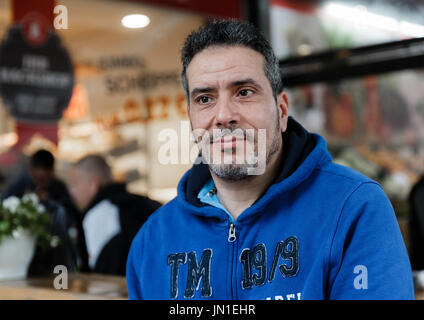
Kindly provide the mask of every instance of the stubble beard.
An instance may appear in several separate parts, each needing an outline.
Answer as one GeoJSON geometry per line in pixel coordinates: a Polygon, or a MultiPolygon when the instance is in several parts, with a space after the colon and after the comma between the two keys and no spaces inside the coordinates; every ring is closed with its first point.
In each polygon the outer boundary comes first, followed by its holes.
{"type": "MultiPolygon", "coordinates": [[[[263,152],[261,146],[258,145],[258,141],[257,136],[253,138],[254,142],[254,151],[257,162],[253,164],[249,164],[249,160],[245,159],[244,163],[232,163],[228,164],[224,163],[219,163],[217,164],[202,155],[203,161],[207,163],[211,172],[223,180],[236,182],[237,181],[254,179],[255,175],[251,174],[252,169],[258,166],[263,164],[258,163],[262,157],[257,153],[263,152]]],[[[276,126],[271,134],[272,140],[268,149],[265,145],[266,158],[266,167],[270,163],[273,157],[279,150],[281,146],[280,121],[277,117],[276,126]]]]}

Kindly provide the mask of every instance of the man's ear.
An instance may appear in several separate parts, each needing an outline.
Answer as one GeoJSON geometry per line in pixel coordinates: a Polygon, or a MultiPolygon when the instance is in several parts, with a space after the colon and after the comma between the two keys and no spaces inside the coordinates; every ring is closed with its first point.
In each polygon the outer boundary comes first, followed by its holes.
{"type": "Polygon", "coordinates": [[[280,128],[281,132],[285,132],[287,128],[287,124],[289,113],[289,102],[287,94],[283,91],[277,95],[277,107],[280,119],[280,128]]]}

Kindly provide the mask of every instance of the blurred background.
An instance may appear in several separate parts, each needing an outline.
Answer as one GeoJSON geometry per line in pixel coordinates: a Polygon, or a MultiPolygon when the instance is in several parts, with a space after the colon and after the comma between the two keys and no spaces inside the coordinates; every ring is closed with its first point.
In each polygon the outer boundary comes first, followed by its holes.
{"type": "Polygon", "coordinates": [[[28,156],[40,149],[50,150],[56,158],[56,175],[66,182],[70,165],[87,154],[96,153],[103,155],[111,166],[115,179],[127,183],[128,190],[164,203],[175,197],[177,183],[192,164],[184,159],[193,146],[178,140],[178,163],[162,164],[157,157],[165,141],[158,136],[162,129],[173,129],[181,138],[187,128],[181,121],[187,120],[186,103],[180,79],[180,49],[183,41],[190,32],[213,18],[233,18],[247,20],[258,26],[269,39],[280,61],[283,79],[291,104],[290,113],[309,130],[324,135],[335,162],[351,167],[380,182],[392,202],[408,248],[409,193],[424,171],[424,3],[419,0],[318,1],[260,0],[217,0],[213,1],[179,0],[46,0],[40,1],[0,0],[0,37],[2,41],[0,54],[0,192],[27,164],[28,156]],[[12,26],[21,23],[27,44],[18,43],[12,26]],[[33,74],[22,76],[25,70],[42,70],[43,78],[33,74]],[[47,59],[33,58],[34,53],[47,59]],[[28,57],[19,60],[23,51],[28,57]]]}

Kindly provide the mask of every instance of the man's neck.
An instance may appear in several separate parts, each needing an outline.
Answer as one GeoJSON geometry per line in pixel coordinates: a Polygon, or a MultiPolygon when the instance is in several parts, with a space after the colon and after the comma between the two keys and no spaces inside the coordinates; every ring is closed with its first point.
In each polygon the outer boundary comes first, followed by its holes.
{"type": "Polygon", "coordinates": [[[260,198],[270,185],[279,172],[283,154],[282,149],[281,147],[278,153],[274,154],[263,175],[251,176],[251,178],[238,181],[230,181],[217,177],[212,171],[211,174],[217,189],[217,196],[222,204],[231,214],[235,221],[242,212],[253,204],[256,200],[260,198]]]}

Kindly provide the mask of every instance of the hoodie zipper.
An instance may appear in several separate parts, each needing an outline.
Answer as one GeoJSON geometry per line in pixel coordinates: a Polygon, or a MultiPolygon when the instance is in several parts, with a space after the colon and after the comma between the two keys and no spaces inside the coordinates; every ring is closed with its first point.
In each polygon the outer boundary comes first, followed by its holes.
{"type": "MultiPolygon", "coordinates": [[[[227,241],[229,242],[231,251],[230,258],[231,262],[230,267],[230,273],[231,275],[230,280],[231,298],[234,300],[235,295],[233,283],[234,278],[235,256],[235,243],[237,239],[236,236],[236,228],[235,221],[231,214],[228,212],[226,212],[228,216],[229,220],[229,225],[228,236],[227,241]]],[[[217,193],[217,191],[216,187],[214,187],[208,192],[208,196],[212,196],[217,193]]]]}
{"type": "Polygon", "coordinates": [[[231,251],[230,257],[231,261],[230,272],[231,276],[230,279],[231,299],[234,300],[235,298],[235,289],[233,285],[234,279],[234,268],[235,264],[234,260],[235,252],[235,246],[237,238],[236,237],[236,230],[235,221],[234,221],[231,216],[230,221],[228,235],[228,239],[227,239],[231,247],[230,249],[231,251]]]}
{"type": "Polygon", "coordinates": [[[229,228],[228,242],[232,243],[233,242],[236,240],[235,225],[233,222],[231,222],[229,228]]]}

